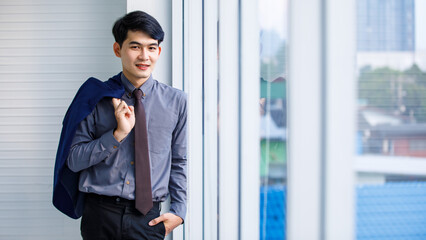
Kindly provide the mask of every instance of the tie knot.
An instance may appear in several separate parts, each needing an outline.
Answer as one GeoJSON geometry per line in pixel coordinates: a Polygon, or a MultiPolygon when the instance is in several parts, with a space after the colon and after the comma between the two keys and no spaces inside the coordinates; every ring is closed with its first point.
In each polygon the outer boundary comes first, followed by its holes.
{"type": "Polygon", "coordinates": [[[137,100],[140,100],[143,94],[141,89],[138,88],[134,90],[133,93],[133,94],[137,100]]]}

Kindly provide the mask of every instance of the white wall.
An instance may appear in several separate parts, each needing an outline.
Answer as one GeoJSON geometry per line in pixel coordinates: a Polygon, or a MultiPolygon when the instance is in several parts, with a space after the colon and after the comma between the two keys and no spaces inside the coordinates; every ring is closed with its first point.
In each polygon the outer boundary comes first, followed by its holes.
{"type": "Polygon", "coordinates": [[[54,159],[61,129],[61,123],[66,110],[81,83],[91,76],[105,79],[121,71],[120,60],[113,55],[112,46],[114,42],[111,31],[112,25],[116,19],[126,12],[125,2],[110,0],[79,0],[69,1],[47,0],[2,0],[0,4],[0,214],[0,238],[9,240],[18,239],[80,239],[79,221],[72,220],[55,209],[51,203],[52,193],[54,159]]]}

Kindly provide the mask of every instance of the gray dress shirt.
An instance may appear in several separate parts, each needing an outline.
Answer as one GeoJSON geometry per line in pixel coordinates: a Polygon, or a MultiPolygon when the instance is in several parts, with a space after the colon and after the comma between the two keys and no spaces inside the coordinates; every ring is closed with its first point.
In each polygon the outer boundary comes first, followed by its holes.
{"type": "MultiPolygon", "coordinates": [[[[140,88],[144,94],[141,100],[145,108],[147,123],[149,150],[151,169],[151,178],[153,201],[164,201],[170,193],[171,201],[171,212],[184,219],[186,212],[187,166],[186,123],[187,116],[186,93],[154,80],[151,76],[140,88]]],[[[92,113],[87,116],[80,124],[76,131],[67,161],[68,167],[75,172],[80,172],[79,191],[110,196],[118,196],[128,199],[133,200],[135,196],[134,153],[134,130],[132,130],[126,138],[119,142],[113,137],[113,132],[117,125],[111,98],[104,98],[96,106],[92,113]]],[[[135,88],[122,73],[121,78],[126,93],[121,97],[129,106],[133,106],[135,99],[132,94],[135,88]]]]}

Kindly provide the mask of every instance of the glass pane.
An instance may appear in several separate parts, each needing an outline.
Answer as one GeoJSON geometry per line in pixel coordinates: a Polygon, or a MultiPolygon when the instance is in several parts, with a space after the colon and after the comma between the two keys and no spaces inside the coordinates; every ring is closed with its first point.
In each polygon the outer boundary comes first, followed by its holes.
{"type": "Polygon", "coordinates": [[[260,78],[261,100],[260,98],[261,132],[260,147],[261,151],[260,174],[261,179],[260,200],[260,239],[285,239],[285,218],[286,186],[287,144],[287,136],[286,138],[287,124],[286,109],[287,103],[286,98],[287,66],[286,62],[287,58],[287,0],[259,0],[260,26],[260,56],[261,74],[260,78]]]}
{"type": "Polygon", "coordinates": [[[372,170],[358,173],[356,190],[357,196],[357,239],[365,240],[370,239],[426,239],[426,184],[426,173],[419,175],[417,169],[407,167],[413,162],[426,164],[426,30],[424,26],[426,11],[426,0],[357,0],[357,43],[358,103],[357,149],[358,161],[367,159],[372,170]]]}
{"type": "MultiPolygon", "coordinates": [[[[405,156],[426,158],[426,74],[425,51],[424,42],[415,42],[416,34],[425,34],[426,30],[421,29],[422,24],[415,21],[421,19],[416,17],[416,6],[414,0],[394,0],[390,1],[372,0],[358,0],[358,51],[357,55],[358,77],[358,154],[367,154],[391,156],[405,156]]],[[[426,14],[424,7],[422,14],[426,14]]],[[[425,0],[418,0],[419,3],[425,0]]]]}

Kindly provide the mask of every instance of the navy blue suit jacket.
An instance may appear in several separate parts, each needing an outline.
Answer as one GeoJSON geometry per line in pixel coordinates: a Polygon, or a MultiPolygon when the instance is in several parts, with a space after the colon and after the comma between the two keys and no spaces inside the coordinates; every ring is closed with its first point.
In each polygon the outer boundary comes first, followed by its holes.
{"type": "Polygon", "coordinates": [[[84,201],[84,193],[80,192],[78,188],[79,180],[79,173],[74,172],[69,169],[66,163],[70,148],[73,139],[78,125],[83,120],[92,112],[98,102],[103,98],[108,97],[121,98],[125,91],[121,81],[121,72],[111,78],[107,81],[103,82],[95,78],[90,78],[81,86],[67,111],[63,121],[63,125],[57,152],[54,173],[53,196],[53,205],[59,210],[71,218],[77,219],[82,216],[84,201]]]}

